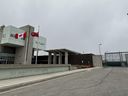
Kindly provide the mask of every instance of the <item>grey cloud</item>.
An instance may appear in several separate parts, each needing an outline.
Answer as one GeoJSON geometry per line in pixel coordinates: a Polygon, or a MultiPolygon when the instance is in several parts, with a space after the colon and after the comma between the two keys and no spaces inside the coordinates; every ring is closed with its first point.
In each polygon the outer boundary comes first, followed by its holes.
{"type": "Polygon", "coordinates": [[[30,24],[36,27],[39,25],[41,26],[41,35],[47,37],[47,49],[58,48],[69,48],[76,51],[82,52],[82,51],[91,53],[98,53],[98,43],[101,42],[102,44],[102,52],[109,51],[127,51],[128,44],[127,46],[126,42],[128,39],[126,33],[127,35],[128,25],[128,17],[126,14],[128,11],[128,1],[126,0],[0,0],[0,6],[1,6],[0,10],[1,14],[0,18],[1,24],[20,26],[24,25],[25,24],[30,24]]]}

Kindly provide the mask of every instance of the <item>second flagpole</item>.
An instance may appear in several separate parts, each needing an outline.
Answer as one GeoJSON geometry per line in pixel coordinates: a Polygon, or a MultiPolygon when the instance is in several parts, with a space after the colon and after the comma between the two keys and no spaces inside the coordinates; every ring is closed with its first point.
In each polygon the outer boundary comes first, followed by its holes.
{"type": "MultiPolygon", "coordinates": [[[[36,57],[35,64],[39,63],[38,62],[38,53],[39,49],[38,51],[39,41],[39,36],[37,36],[37,40],[36,53],[36,57]]],[[[38,32],[40,31],[40,26],[38,26],[38,32]]],[[[39,34],[40,33],[38,33],[38,34],[39,34]]]]}

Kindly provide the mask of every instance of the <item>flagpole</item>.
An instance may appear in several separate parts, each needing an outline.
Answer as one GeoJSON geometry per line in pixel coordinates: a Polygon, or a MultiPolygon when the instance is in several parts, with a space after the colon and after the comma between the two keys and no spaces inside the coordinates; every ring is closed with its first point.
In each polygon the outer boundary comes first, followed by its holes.
{"type": "MultiPolygon", "coordinates": [[[[37,45],[36,52],[37,50],[36,55],[36,57],[35,64],[39,63],[37,62],[38,60],[38,53],[39,49],[38,51],[39,41],[39,36],[37,36],[37,45]]],[[[39,32],[40,28],[40,26],[38,26],[38,32],[39,32]]],[[[39,33],[38,33],[38,34],[39,34],[39,33]]]]}

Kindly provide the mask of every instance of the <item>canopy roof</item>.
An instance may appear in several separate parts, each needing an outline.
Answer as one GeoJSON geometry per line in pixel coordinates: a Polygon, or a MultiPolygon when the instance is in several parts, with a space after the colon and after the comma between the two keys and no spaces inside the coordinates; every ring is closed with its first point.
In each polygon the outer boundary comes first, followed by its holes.
{"type": "Polygon", "coordinates": [[[58,53],[63,53],[68,52],[70,54],[82,54],[78,52],[77,52],[67,49],[51,49],[49,50],[44,50],[45,52],[58,53]]]}

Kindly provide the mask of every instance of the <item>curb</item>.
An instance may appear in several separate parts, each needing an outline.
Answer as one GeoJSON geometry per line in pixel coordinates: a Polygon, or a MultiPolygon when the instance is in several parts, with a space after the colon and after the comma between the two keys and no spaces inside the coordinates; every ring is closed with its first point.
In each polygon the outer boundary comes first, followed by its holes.
{"type": "MultiPolygon", "coordinates": [[[[71,71],[67,71],[62,73],[63,72],[55,73],[54,72],[54,76],[51,76],[47,77],[37,80],[24,82],[16,84],[3,87],[0,88],[0,92],[2,92],[14,89],[25,86],[30,85],[35,83],[39,83],[40,82],[49,80],[54,79],[60,77],[66,76],[69,75],[80,72],[93,70],[94,69],[101,68],[99,67],[95,68],[91,68],[85,69],[80,69],[71,71]],[[60,73],[61,73],[61,74],[60,75],[60,73]]],[[[50,75],[51,75],[51,74],[50,73],[50,75]]]]}

